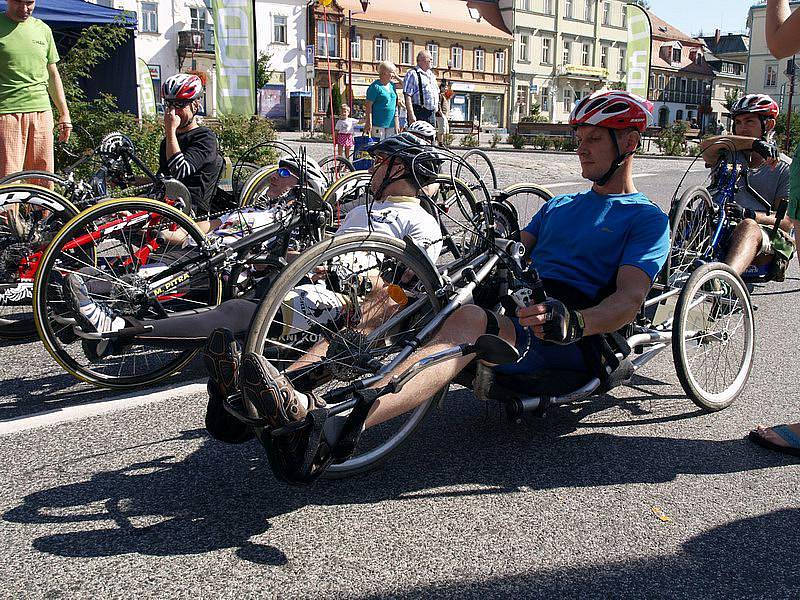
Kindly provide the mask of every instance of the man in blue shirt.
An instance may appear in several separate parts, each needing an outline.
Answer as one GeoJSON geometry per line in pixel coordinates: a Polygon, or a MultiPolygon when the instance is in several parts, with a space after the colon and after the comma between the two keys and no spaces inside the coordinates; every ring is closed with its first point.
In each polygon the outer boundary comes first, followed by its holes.
{"type": "MultiPolygon", "coordinates": [[[[570,121],[575,128],[583,176],[594,184],[588,192],[554,198],[536,215],[520,236],[551,296],[543,303],[518,309],[514,316],[498,315],[475,305],[464,305],[445,321],[435,338],[398,368],[398,373],[425,356],[459,344],[472,343],[483,333],[494,333],[516,346],[523,358],[518,363],[497,368],[510,373],[531,373],[544,368],[590,371],[576,342],[587,336],[615,332],[633,320],[669,253],[669,228],[667,215],[634,188],[633,157],[652,115],[652,103],[624,92],[598,92],[576,105],[570,121]]],[[[240,371],[241,391],[253,405],[261,408],[269,397],[276,406],[269,406],[259,415],[277,427],[302,419],[315,401],[313,394],[296,391],[285,376],[262,356],[245,354],[240,371]]],[[[412,410],[454,379],[475,358],[472,354],[427,368],[424,377],[414,377],[399,393],[382,395],[371,408],[364,425],[366,429],[412,410]]],[[[302,429],[285,444],[273,444],[270,450],[272,464],[297,465],[308,455],[308,436],[302,429]],[[273,460],[275,452],[281,455],[277,463],[273,460]]],[[[332,437],[336,436],[336,417],[330,417],[332,437]]]]}

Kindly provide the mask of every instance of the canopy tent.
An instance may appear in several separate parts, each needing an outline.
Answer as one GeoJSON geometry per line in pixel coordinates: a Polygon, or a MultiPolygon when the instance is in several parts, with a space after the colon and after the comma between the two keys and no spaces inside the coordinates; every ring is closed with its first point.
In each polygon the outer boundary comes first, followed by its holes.
{"type": "MultiPolygon", "coordinates": [[[[110,58],[96,66],[92,78],[83,82],[82,86],[90,99],[96,98],[101,93],[109,93],[115,96],[121,109],[137,114],[138,106],[137,95],[136,58],[133,32],[136,26],[136,15],[130,12],[113,9],[80,0],[47,0],[36,5],[33,16],[47,23],[52,29],[60,55],[64,56],[74,44],[82,29],[92,25],[103,24],[121,24],[132,31],[126,42],[117,48],[110,58]]],[[[6,0],[0,0],[0,11],[6,12],[6,0]]]]}

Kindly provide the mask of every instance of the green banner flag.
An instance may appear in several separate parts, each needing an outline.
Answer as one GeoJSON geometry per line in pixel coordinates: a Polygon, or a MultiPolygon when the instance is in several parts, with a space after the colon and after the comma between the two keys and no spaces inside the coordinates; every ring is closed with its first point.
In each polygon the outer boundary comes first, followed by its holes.
{"type": "Polygon", "coordinates": [[[638,95],[644,98],[648,98],[649,77],[651,58],[652,41],[651,36],[652,31],[649,17],[647,13],[641,6],[630,3],[626,5],[628,37],[627,50],[627,82],[626,87],[627,91],[638,95]]]}
{"type": "Polygon", "coordinates": [[[216,67],[216,110],[219,115],[243,114],[250,115],[255,114],[255,86],[254,25],[252,0],[213,0],[216,67]]]}
{"type": "Polygon", "coordinates": [[[151,73],[147,65],[143,59],[139,58],[137,61],[137,72],[138,94],[139,113],[140,117],[152,116],[156,115],[156,102],[151,73]]]}

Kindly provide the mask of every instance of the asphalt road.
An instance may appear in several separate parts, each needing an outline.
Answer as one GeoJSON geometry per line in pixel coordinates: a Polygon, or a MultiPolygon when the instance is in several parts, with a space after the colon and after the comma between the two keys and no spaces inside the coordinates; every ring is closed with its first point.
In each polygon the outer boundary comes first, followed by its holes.
{"type": "MultiPolygon", "coordinates": [[[[297,489],[275,482],[258,443],[229,447],[211,440],[203,431],[204,396],[197,365],[176,377],[168,388],[124,397],[73,382],[35,342],[0,348],[0,598],[177,597],[465,597],[796,598],[800,589],[800,502],[798,492],[799,463],[755,447],[743,438],[753,424],[796,420],[800,330],[795,314],[800,284],[800,273],[794,261],[786,281],[756,290],[757,356],[746,392],[732,407],[718,414],[700,414],[680,389],[668,352],[643,368],[631,387],[572,406],[555,409],[527,426],[506,423],[495,405],[485,406],[463,390],[451,392],[442,410],[429,418],[407,447],[380,470],[364,476],[297,489]]],[[[583,188],[574,157],[496,153],[501,184],[530,180],[567,192],[583,188]]],[[[637,186],[661,205],[666,207],[687,161],[639,160],[637,186]]]]}

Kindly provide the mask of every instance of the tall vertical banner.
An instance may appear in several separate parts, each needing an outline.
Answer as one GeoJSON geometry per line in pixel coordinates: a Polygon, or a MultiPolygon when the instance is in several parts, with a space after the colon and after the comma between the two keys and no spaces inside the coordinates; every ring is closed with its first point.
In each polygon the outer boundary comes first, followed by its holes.
{"type": "Polygon", "coordinates": [[[639,5],[628,3],[625,7],[627,19],[628,40],[627,47],[627,80],[626,87],[627,91],[638,95],[644,98],[648,98],[649,76],[651,62],[652,40],[652,29],[650,20],[646,11],[639,5]]]}
{"type": "Polygon", "coordinates": [[[255,112],[255,53],[254,14],[252,0],[213,0],[216,70],[216,91],[217,113],[221,115],[243,114],[252,116],[255,112]]]}
{"type": "Polygon", "coordinates": [[[137,59],[137,76],[139,113],[140,117],[156,116],[156,103],[152,77],[149,69],[143,58],[137,59]]]}

